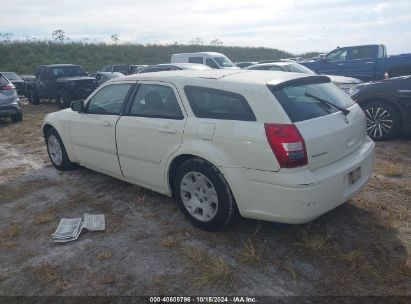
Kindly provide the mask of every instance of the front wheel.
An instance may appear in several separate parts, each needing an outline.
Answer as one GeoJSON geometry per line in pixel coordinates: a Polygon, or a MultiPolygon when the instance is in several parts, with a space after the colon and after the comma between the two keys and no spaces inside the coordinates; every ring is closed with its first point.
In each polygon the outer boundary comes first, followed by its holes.
{"type": "Polygon", "coordinates": [[[194,225],[200,228],[211,231],[220,229],[228,225],[234,219],[238,212],[234,198],[229,186],[225,179],[215,166],[204,160],[198,158],[194,158],[186,161],[180,165],[176,175],[173,192],[179,206],[182,211],[194,225]]]}
{"type": "Polygon", "coordinates": [[[73,169],[76,165],[70,161],[61,138],[56,130],[52,128],[47,132],[46,137],[46,142],[48,154],[51,161],[55,168],[61,171],[73,169]]]}
{"type": "Polygon", "coordinates": [[[56,99],[58,107],[61,109],[67,108],[70,106],[71,102],[71,97],[69,93],[66,91],[64,90],[59,92],[56,99]]]}
{"type": "Polygon", "coordinates": [[[398,135],[400,129],[401,123],[401,119],[399,114],[395,107],[391,105],[385,101],[377,101],[375,102],[370,102],[364,105],[363,108],[366,116],[367,128],[367,132],[369,137],[376,141],[381,141],[391,139],[398,135]]]}

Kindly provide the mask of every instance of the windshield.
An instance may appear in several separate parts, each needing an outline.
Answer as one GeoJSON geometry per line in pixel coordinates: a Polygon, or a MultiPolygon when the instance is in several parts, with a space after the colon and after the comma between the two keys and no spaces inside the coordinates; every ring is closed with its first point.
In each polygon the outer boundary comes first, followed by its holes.
{"type": "Polygon", "coordinates": [[[226,57],[220,56],[222,57],[214,57],[213,59],[217,62],[220,67],[234,67],[234,64],[226,57]]]}
{"type": "Polygon", "coordinates": [[[82,76],[86,75],[84,71],[82,70],[80,66],[66,66],[62,67],[58,67],[52,68],[52,72],[55,78],[67,77],[78,76],[82,76]]]}
{"type": "Polygon", "coordinates": [[[315,75],[315,72],[314,72],[308,68],[302,65],[298,64],[291,64],[284,67],[290,72],[301,73],[315,75]]]}
{"type": "Polygon", "coordinates": [[[311,119],[331,114],[332,113],[339,112],[339,109],[319,100],[322,99],[339,107],[345,109],[353,105],[354,103],[352,99],[339,89],[333,83],[318,83],[314,84],[311,84],[295,86],[290,86],[277,90],[274,88],[270,88],[292,122],[297,122],[311,119]]]}
{"type": "Polygon", "coordinates": [[[21,77],[16,74],[17,73],[11,72],[1,72],[1,74],[3,74],[7,79],[12,80],[21,80],[21,77]]]}

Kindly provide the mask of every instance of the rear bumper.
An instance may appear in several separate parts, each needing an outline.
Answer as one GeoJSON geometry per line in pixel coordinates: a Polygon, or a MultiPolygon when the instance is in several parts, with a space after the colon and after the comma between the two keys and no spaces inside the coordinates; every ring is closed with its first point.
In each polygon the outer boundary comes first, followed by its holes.
{"type": "Polygon", "coordinates": [[[19,114],[23,112],[22,111],[20,104],[17,102],[13,102],[15,103],[7,104],[0,104],[0,117],[8,117],[15,114],[19,114]]]}
{"type": "Polygon", "coordinates": [[[292,170],[273,172],[249,169],[231,168],[222,168],[231,187],[241,215],[245,217],[263,220],[295,224],[308,222],[346,202],[364,187],[372,174],[374,163],[374,151],[375,145],[373,141],[367,137],[367,139],[360,148],[345,158],[325,167],[314,170],[292,170]],[[349,178],[349,173],[360,167],[361,177],[354,184],[350,185],[349,178]]]}

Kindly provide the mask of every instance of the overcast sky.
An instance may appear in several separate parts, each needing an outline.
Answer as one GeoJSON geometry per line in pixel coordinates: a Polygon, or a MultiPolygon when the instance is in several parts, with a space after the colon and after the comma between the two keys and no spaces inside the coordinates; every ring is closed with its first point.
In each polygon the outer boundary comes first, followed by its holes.
{"type": "Polygon", "coordinates": [[[217,37],[226,45],[247,46],[260,46],[276,48],[294,53],[300,53],[310,51],[329,51],[339,46],[374,43],[385,43],[390,54],[411,52],[411,0],[389,0],[385,1],[363,0],[205,0],[190,1],[186,0],[100,0],[96,1],[78,0],[61,1],[57,0],[12,0],[3,5],[0,17],[0,32],[11,32],[17,37],[49,38],[54,29],[63,29],[70,38],[74,40],[85,38],[95,41],[107,41],[112,34],[118,34],[121,41],[130,41],[142,43],[187,43],[195,37],[199,37],[208,42],[217,37]]]}

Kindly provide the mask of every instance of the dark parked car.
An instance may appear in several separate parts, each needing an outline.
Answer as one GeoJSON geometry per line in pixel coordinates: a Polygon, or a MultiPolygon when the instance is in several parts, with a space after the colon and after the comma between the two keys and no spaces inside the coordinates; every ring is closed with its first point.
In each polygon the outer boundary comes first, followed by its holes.
{"type": "Polygon", "coordinates": [[[35,104],[39,104],[42,97],[43,98],[56,99],[57,102],[60,108],[68,108],[73,100],[84,99],[88,97],[98,86],[97,80],[93,77],[88,77],[86,72],[79,65],[67,64],[56,64],[52,65],[37,66],[35,70],[36,77],[35,82],[28,87],[29,95],[29,101],[35,104]]]}
{"type": "Polygon", "coordinates": [[[367,131],[369,136],[375,140],[385,140],[393,138],[400,132],[411,132],[411,76],[403,76],[385,80],[357,85],[350,90],[351,98],[357,102],[363,109],[366,115],[367,121],[367,131]]]}
{"type": "Polygon", "coordinates": [[[257,64],[257,62],[237,62],[239,63],[234,64],[238,67],[242,69],[249,66],[257,64]]]}
{"type": "Polygon", "coordinates": [[[17,122],[22,121],[23,116],[22,115],[22,111],[20,101],[16,90],[14,85],[4,76],[0,72],[0,117],[10,117],[13,122],[17,122]]]}
{"type": "Polygon", "coordinates": [[[35,83],[35,75],[21,75],[21,77],[24,81],[23,95],[28,98],[29,96],[29,94],[27,88],[31,85],[35,83]]]}
{"type": "Polygon", "coordinates": [[[130,69],[129,65],[108,65],[110,66],[106,66],[100,69],[98,72],[119,72],[125,75],[128,75],[130,70],[130,69]]]}
{"type": "Polygon", "coordinates": [[[19,75],[14,72],[0,72],[3,76],[7,78],[15,87],[17,91],[18,95],[24,95],[24,81],[19,75]]]}
{"type": "Polygon", "coordinates": [[[97,79],[98,83],[98,85],[100,85],[109,80],[112,79],[125,76],[125,75],[119,72],[98,72],[92,76],[97,79]]]}
{"type": "Polygon", "coordinates": [[[203,64],[187,63],[175,63],[171,64],[162,64],[154,65],[139,69],[135,72],[138,73],[158,72],[162,71],[181,70],[199,70],[210,69],[212,68],[208,66],[203,64]]]}

